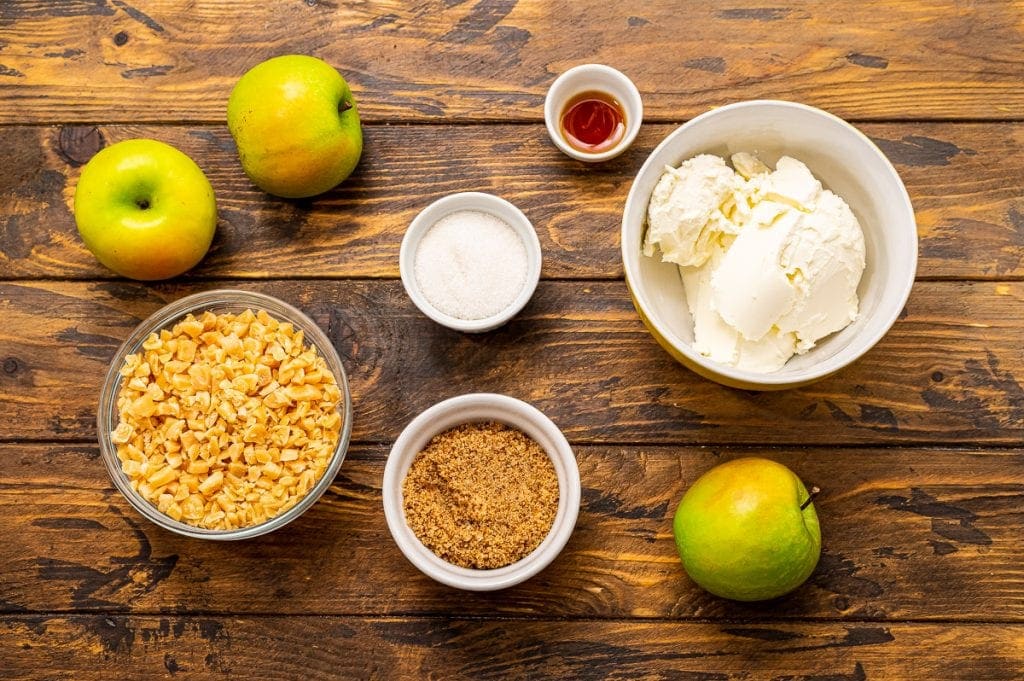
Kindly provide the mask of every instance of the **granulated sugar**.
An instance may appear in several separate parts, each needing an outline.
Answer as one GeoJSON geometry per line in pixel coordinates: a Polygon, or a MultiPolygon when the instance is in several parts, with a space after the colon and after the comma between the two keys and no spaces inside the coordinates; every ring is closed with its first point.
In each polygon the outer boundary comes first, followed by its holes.
{"type": "Polygon", "coordinates": [[[500,218],[482,211],[458,211],[444,217],[430,227],[419,242],[414,258],[414,273],[419,288],[430,304],[443,313],[462,320],[484,319],[497,314],[511,305],[525,285],[528,271],[528,257],[525,245],[515,230],[500,218]]]}

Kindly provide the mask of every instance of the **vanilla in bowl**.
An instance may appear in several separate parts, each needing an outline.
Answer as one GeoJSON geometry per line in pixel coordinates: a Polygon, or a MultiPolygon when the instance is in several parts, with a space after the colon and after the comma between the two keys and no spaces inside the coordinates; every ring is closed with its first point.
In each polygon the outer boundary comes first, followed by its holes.
{"type": "Polygon", "coordinates": [[[622,105],[612,94],[598,90],[589,90],[573,96],[564,106],[560,116],[560,130],[566,142],[577,151],[589,154],[598,154],[612,150],[625,138],[627,127],[626,114],[622,105]]]}
{"type": "Polygon", "coordinates": [[[549,136],[557,148],[571,158],[590,163],[610,160],[625,151],[635,139],[643,119],[643,105],[640,93],[636,85],[624,74],[604,64],[582,64],[566,70],[552,83],[545,97],[544,108],[545,126],[549,136]]]}

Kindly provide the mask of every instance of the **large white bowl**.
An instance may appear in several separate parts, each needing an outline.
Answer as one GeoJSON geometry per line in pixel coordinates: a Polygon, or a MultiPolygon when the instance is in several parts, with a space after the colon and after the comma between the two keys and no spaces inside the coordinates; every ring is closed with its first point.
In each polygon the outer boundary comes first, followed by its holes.
{"type": "Polygon", "coordinates": [[[639,314],[658,342],[677,360],[704,377],[732,387],[759,390],[777,390],[805,385],[842,369],[871,349],[897,320],[909,296],[917,267],[917,231],[913,209],[904,185],[889,160],[863,133],[834,115],[809,106],[784,101],[758,100],[727,105],[700,115],[671,133],[650,155],[634,181],[624,208],[621,242],[626,281],[639,314]],[[793,356],[780,371],[765,374],[741,370],[706,359],[692,349],[693,322],[685,301],[684,289],[677,266],[641,254],[649,198],[666,165],[675,166],[701,152],[725,157],[740,151],[752,152],[771,166],[784,154],[804,162],[823,185],[847,201],[863,227],[866,250],[866,268],[858,288],[860,315],[850,326],[826,338],[806,354],[793,356]]]}
{"type": "Polygon", "coordinates": [[[395,542],[408,560],[426,575],[448,586],[473,591],[491,591],[513,586],[537,574],[555,559],[567,542],[576,524],[581,498],[581,482],[575,457],[565,437],[554,423],[535,407],[515,398],[497,394],[478,393],[462,395],[445,400],[427,409],[409,423],[396,440],[388,457],[383,478],[382,493],[386,522],[395,542]],[[406,522],[403,507],[403,483],[413,461],[435,435],[466,422],[500,422],[518,429],[538,443],[551,459],[558,479],[559,501],[554,522],[546,537],[534,551],[513,564],[498,569],[469,569],[454,565],[437,556],[418,539],[406,522]]]}

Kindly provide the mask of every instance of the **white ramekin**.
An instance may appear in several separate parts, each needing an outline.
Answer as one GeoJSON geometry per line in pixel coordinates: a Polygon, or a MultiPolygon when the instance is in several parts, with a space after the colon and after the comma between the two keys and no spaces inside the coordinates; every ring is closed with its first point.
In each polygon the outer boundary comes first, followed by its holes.
{"type": "Polygon", "coordinates": [[[518,399],[498,394],[478,393],[462,395],[440,402],[422,412],[407,425],[393,445],[386,464],[382,488],[383,504],[388,527],[398,547],[410,562],[425,574],[439,582],[456,588],[473,591],[491,591],[513,586],[539,573],[561,552],[574,529],[580,505],[581,485],[575,457],[565,437],[554,423],[536,408],[518,399]],[[533,552],[516,563],[497,569],[467,569],[444,561],[421,543],[406,523],[403,510],[403,482],[414,458],[435,435],[462,423],[497,421],[516,428],[537,442],[552,460],[558,477],[559,503],[555,519],[547,536],[533,552]]]}
{"type": "Polygon", "coordinates": [[[400,247],[399,260],[400,274],[405,290],[415,305],[427,316],[439,324],[458,331],[473,333],[485,332],[501,326],[522,310],[533,294],[539,281],[542,263],[542,253],[539,239],[532,224],[522,211],[509,202],[494,195],[478,192],[463,192],[446,196],[430,204],[415,217],[407,229],[400,247]],[[522,240],[526,250],[528,266],[526,280],[518,295],[510,305],[495,315],[482,319],[466,320],[451,316],[435,308],[423,294],[416,279],[414,268],[416,252],[421,239],[432,226],[445,216],[458,211],[478,211],[490,214],[502,220],[515,230],[522,240]]]}
{"type": "Polygon", "coordinates": [[[634,141],[641,125],[643,116],[643,107],[641,95],[633,82],[618,70],[602,64],[582,64],[565,71],[552,83],[545,98],[544,115],[548,134],[555,145],[565,154],[575,159],[586,162],[599,162],[609,160],[623,153],[634,141]],[[613,96],[623,106],[626,120],[626,130],[622,140],[612,148],[599,153],[587,153],[574,148],[566,141],[561,133],[561,118],[565,105],[572,97],[590,90],[602,91],[613,96]]]}

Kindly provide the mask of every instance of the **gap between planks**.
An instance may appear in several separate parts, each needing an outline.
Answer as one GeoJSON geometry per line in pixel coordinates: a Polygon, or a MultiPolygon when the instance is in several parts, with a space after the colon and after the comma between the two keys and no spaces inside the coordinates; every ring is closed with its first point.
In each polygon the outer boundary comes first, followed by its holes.
{"type": "MultiPolygon", "coordinates": [[[[389,275],[382,276],[308,275],[281,276],[277,275],[267,277],[256,275],[234,274],[228,276],[199,275],[182,279],[175,279],[156,281],[134,281],[115,276],[100,278],[94,276],[88,277],[20,277],[0,278],[0,284],[43,283],[74,283],[117,282],[150,286],[165,285],[243,281],[261,282],[282,281],[338,281],[395,282],[400,281],[400,277],[389,275]]],[[[915,279],[915,283],[1015,283],[1024,281],[1024,274],[1016,275],[972,276],[918,275],[915,279]]],[[[624,276],[617,276],[604,278],[592,277],[558,277],[542,276],[540,280],[545,281],[588,284],[587,283],[625,282],[624,276]]]]}
{"type": "MultiPolygon", "coordinates": [[[[910,441],[867,443],[860,442],[824,443],[807,444],[801,442],[758,444],[747,442],[710,444],[694,442],[667,443],[663,442],[648,443],[643,441],[589,440],[568,440],[573,448],[603,448],[626,447],[649,450],[701,449],[711,451],[730,450],[739,452],[748,451],[808,451],[825,449],[848,450],[925,450],[939,452],[952,456],[969,452],[1017,452],[1024,449],[1024,444],[1012,443],[976,443],[966,442],[953,446],[945,446],[927,441],[910,441]]],[[[97,438],[74,438],[65,440],[50,438],[5,438],[0,435],[0,445],[7,446],[24,445],[85,446],[98,446],[97,438]]],[[[349,443],[349,451],[355,447],[377,447],[390,445],[394,439],[380,440],[360,440],[352,439],[349,443]]]]}
{"type": "Polygon", "coordinates": [[[424,613],[406,614],[393,612],[385,614],[306,611],[289,613],[186,610],[164,611],[97,610],[24,610],[18,611],[0,610],[0,619],[51,617],[75,617],[178,618],[269,619],[284,618],[292,619],[313,618],[366,620],[392,622],[413,620],[430,621],[580,623],[591,622],[605,624],[621,623],[682,624],[723,626],[820,624],[842,626],[865,624],[900,625],[950,625],[995,626],[1024,624],[1024,619],[1001,619],[911,618],[887,619],[881,618],[772,617],[768,615],[748,618],[723,617],[717,618],[653,617],[649,616],[619,617],[524,616],[502,615],[493,616],[443,613],[424,613]]]}
{"type": "MultiPolygon", "coordinates": [[[[437,118],[433,119],[364,119],[360,121],[364,127],[402,126],[409,127],[421,126],[428,127],[512,126],[545,126],[545,119],[461,118],[457,119],[437,118]]],[[[70,125],[75,126],[136,126],[141,125],[156,127],[170,126],[189,127],[226,127],[226,117],[222,120],[205,119],[191,120],[120,120],[84,121],[40,120],[27,123],[0,122],[0,128],[26,128],[70,125]]],[[[853,125],[884,124],[1015,124],[1024,123],[1024,117],[969,117],[965,118],[949,117],[932,117],[914,118],[859,117],[842,119],[853,125]]],[[[694,119],[657,116],[644,118],[642,124],[658,125],[671,124],[681,125],[694,119]]],[[[709,111],[719,107],[708,107],[709,111]]]]}

